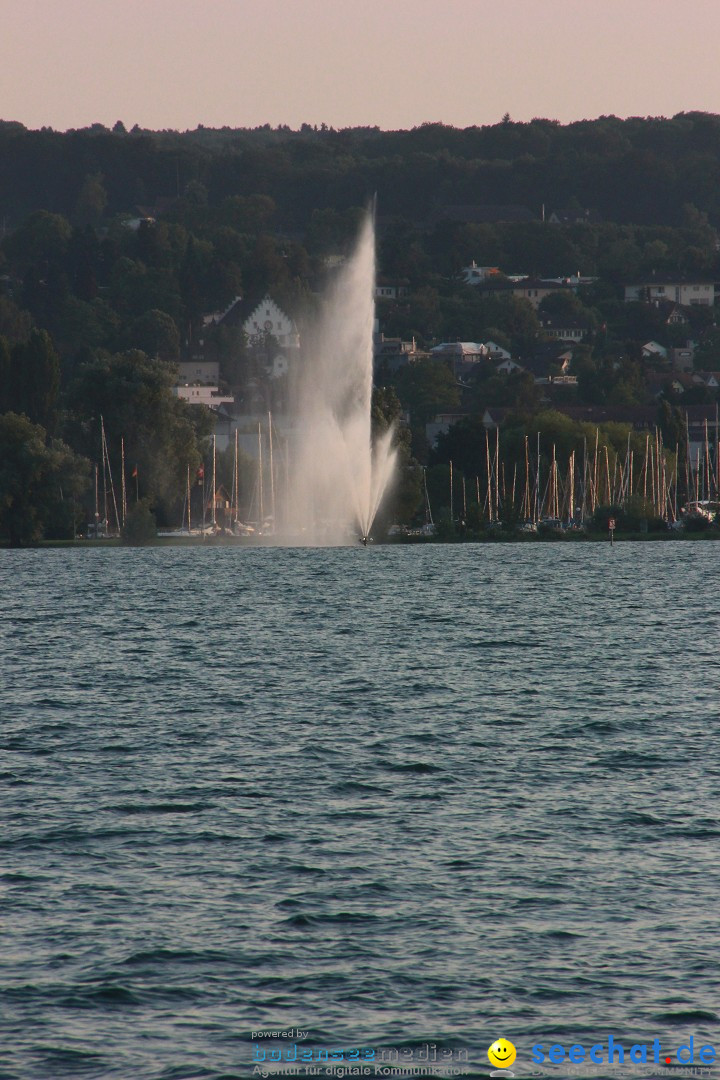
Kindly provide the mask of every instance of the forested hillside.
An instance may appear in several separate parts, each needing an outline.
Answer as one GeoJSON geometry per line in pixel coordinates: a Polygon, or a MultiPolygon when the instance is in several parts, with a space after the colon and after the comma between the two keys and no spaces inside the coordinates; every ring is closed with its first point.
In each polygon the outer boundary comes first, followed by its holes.
{"type": "MultiPolygon", "coordinates": [[[[461,130],[430,123],[408,131],[314,128],[153,132],[117,125],[63,133],[0,122],[0,353],[2,413],[27,417],[33,431],[12,420],[4,433],[8,477],[14,477],[12,458],[31,442],[46,469],[76,470],[66,490],[88,491],[102,414],[116,455],[123,436],[140,468],[140,490],[165,517],[171,517],[186,469],[198,467],[210,427],[207,415],[172,396],[174,362],[192,354],[203,333],[203,316],[225,309],[235,298],[271,294],[301,325],[328,279],[329,268],[354,242],[360,217],[376,198],[379,275],[393,285],[392,296],[377,305],[381,331],[428,349],[439,341],[493,341],[530,367],[552,321],[573,320],[583,327],[584,341],[573,350],[574,388],[564,391],[568,400],[591,405],[647,405],[651,374],[640,348],[650,339],[666,352],[694,338],[697,367],[720,370],[720,345],[713,308],[690,307],[678,325],[656,306],[624,302],[623,283],[662,274],[707,281],[720,280],[720,116],[690,112],[670,119],[608,117],[566,125],[544,119],[461,130]],[[460,270],[474,261],[503,272],[562,278],[575,273],[596,279],[592,285],[546,298],[538,308],[514,296],[485,293],[462,282],[460,270]]],[[[383,375],[412,419],[415,452],[422,460],[424,424],[437,412],[461,406],[472,413],[500,405],[530,415],[544,403],[530,371],[502,378],[493,366],[480,366],[463,386],[435,362],[421,360],[406,370],[383,375]]],[[[213,344],[223,386],[242,405],[254,362],[240,334],[217,330],[213,344]]],[[[18,536],[69,531],[67,505],[55,524],[22,518],[18,536]]],[[[714,402],[717,393],[705,385],[688,387],[687,401],[714,402]]]]}
{"type": "Polygon", "coordinates": [[[61,134],[48,129],[32,132],[13,122],[0,125],[0,206],[11,227],[34,209],[44,208],[76,220],[99,210],[99,192],[88,190],[89,179],[100,177],[105,200],[102,211],[110,216],[159,199],[192,193],[216,207],[226,198],[261,193],[273,199],[283,228],[303,228],[314,209],[329,207],[339,211],[361,204],[377,192],[383,213],[423,222],[442,204],[523,204],[540,216],[542,206],[565,206],[572,200],[597,210],[605,220],[623,224],[682,225],[683,208],[689,203],[708,214],[712,224],[720,224],[720,116],[692,112],[671,118],[605,118],[566,125],[543,119],[460,130],[430,123],[409,131],[383,132],[376,129],[300,129],[211,130],[202,128],[186,133],[127,130],[119,122],[111,132],[101,126],[61,134]]]}

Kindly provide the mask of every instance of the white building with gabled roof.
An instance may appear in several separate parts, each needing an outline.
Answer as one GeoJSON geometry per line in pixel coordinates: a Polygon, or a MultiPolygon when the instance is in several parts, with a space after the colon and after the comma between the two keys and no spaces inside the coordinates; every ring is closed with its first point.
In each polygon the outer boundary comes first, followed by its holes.
{"type": "Polygon", "coordinates": [[[249,342],[256,341],[268,335],[272,336],[282,348],[299,348],[299,335],[297,327],[292,318],[286,314],[270,296],[266,295],[260,302],[255,304],[249,311],[243,312],[244,318],[242,324],[242,328],[246,335],[249,342]]]}

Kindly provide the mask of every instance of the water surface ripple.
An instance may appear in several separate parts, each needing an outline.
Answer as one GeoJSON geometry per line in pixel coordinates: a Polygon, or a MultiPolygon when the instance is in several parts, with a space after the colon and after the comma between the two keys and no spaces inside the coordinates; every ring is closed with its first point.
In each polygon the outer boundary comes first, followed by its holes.
{"type": "Polygon", "coordinates": [[[425,1042],[473,1049],[480,1074],[488,1043],[501,1034],[513,1039],[525,1064],[533,1041],[596,1042],[608,1036],[678,1041],[685,1032],[717,1046],[720,789],[717,653],[720,619],[716,546],[711,544],[525,545],[309,550],[233,548],[0,552],[0,777],[3,790],[0,877],[4,933],[0,977],[3,1080],[226,1078],[252,1076],[249,1032],[260,1027],[302,1027],[317,1045],[407,1046],[425,1042]]]}

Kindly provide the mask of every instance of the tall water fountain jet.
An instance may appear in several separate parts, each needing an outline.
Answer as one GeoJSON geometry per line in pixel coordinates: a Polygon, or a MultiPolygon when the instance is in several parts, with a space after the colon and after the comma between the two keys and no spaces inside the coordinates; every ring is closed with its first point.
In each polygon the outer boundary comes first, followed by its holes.
{"type": "Polygon", "coordinates": [[[323,545],[343,544],[370,537],[372,525],[395,468],[396,451],[392,449],[393,430],[388,431],[372,445],[371,424],[375,264],[374,226],[369,213],[363,224],[356,248],[325,298],[318,323],[304,336],[304,366],[298,385],[298,401],[294,419],[295,436],[288,456],[287,533],[305,543],[323,545]]]}

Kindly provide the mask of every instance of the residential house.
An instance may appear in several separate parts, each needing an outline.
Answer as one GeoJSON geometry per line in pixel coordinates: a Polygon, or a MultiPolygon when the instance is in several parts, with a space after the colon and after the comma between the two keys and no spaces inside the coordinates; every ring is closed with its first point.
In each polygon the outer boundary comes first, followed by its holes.
{"type": "Polygon", "coordinates": [[[544,333],[548,336],[563,341],[578,343],[582,342],[589,333],[591,328],[587,324],[568,319],[562,320],[557,320],[547,319],[542,322],[544,333]]]}
{"type": "Polygon", "coordinates": [[[375,287],[375,295],[376,299],[400,299],[409,295],[410,289],[409,281],[406,279],[392,279],[384,277],[378,277],[375,287]]]}
{"type": "Polygon", "coordinates": [[[178,382],[182,385],[196,384],[217,385],[219,381],[219,365],[217,361],[198,360],[182,361],[177,364],[178,382]]]}
{"type": "Polygon", "coordinates": [[[667,325],[680,325],[687,324],[688,320],[686,315],[682,308],[679,304],[669,304],[663,305],[661,304],[657,306],[667,308],[665,315],[665,321],[667,325]]]}
{"type": "Polygon", "coordinates": [[[192,404],[200,404],[214,410],[225,404],[232,404],[235,399],[231,396],[224,396],[220,394],[218,385],[219,381],[219,364],[215,361],[193,360],[176,364],[178,380],[176,385],[172,389],[175,396],[192,404]]]}
{"type": "Polygon", "coordinates": [[[261,342],[271,336],[281,349],[298,349],[300,344],[298,329],[293,319],[284,312],[268,294],[261,301],[240,302],[238,316],[244,331],[250,344],[261,342]]]}
{"type": "Polygon", "coordinates": [[[487,350],[489,358],[493,361],[501,361],[510,360],[511,356],[510,352],[491,340],[484,343],[487,350]]]}
{"type": "Polygon", "coordinates": [[[650,303],[660,303],[666,301],[671,301],[684,307],[695,306],[715,306],[716,283],[711,280],[695,278],[686,280],[678,278],[667,277],[663,278],[649,279],[625,285],[625,302],[636,301],[650,303]]]}
{"type": "Polygon", "coordinates": [[[203,319],[205,326],[237,327],[242,330],[249,347],[262,354],[264,369],[272,380],[288,373],[296,362],[300,349],[300,336],[294,320],[267,294],[262,299],[244,300],[237,296],[225,311],[207,316],[203,319]]]}
{"type": "Polygon", "coordinates": [[[581,275],[578,270],[577,273],[561,277],[547,277],[542,279],[544,282],[555,283],[560,286],[569,286],[574,289],[584,286],[589,286],[593,284],[599,279],[595,276],[581,275]]]}
{"type": "Polygon", "coordinates": [[[414,337],[411,341],[405,341],[400,338],[386,338],[384,334],[378,332],[374,335],[373,350],[373,355],[375,371],[385,370],[391,373],[395,372],[400,368],[430,354],[418,351],[414,337]]]}
{"type": "Polygon", "coordinates": [[[465,284],[477,285],[490,278],[499,276],[501,273],[498,267],[478,267],[474,259],[470,265],[462,268],[461,273],[462,279],[465,284]]]}
{"type": "Polygon", "coordinates": [[[694,376],[688,372],[679,372],[666,378],[664,386],[664,391],[673,395],[679,396],[690,390],[693,390],[704,385],[701,380],[696,380],[694,376]]]}
{"type": "Polygon", "coordinates": [[[218,409],[221,405],[234,403],[234,397],[221,395],[217,385],[177,385],[172,388],[173,395],[194,405],[202,405],[214,410],[218,409]]]}
{"type": "Polygon", "coordinates": [[[515,371],[519,371],[523,370],[522,366],[517,362],[511,358],[507,357],[497,364],[496,371],[499,373],[508,375],[515,371]]]}
{"type": "Polygon", "coordinates": [[[692,371],[694,364],[694,347],[688,344],[684,347],[673,347],[668,350],[668,356],[672,369],[677,372],[692,371]]]}
{"type": "Polygon", "coordinates": [[[694,371],[689,370],[672,373],[655,373],[648,376],[646,383],[649,393],[652,397],[657,398],[664,394],[668,394],[679,397],[691,391],[704,390],[717,392],[720,387],[720,372],[694,371]]]}
{"type": "Polygon", "coordinates": [[[567,208],[553,210],[547,218],[548,223],[562,225],[587,224],[602,224],[602,218],[597,210],[589,209],[583,209],[579,207],[577,209],[567,208]]]}
{"type": "Polygon", "coordinates": [[[572,289],[570,285],[562,281],[531,278],[522,278],[499,281],[490,278],[478,284],[478,288],[489,295],[504,294],[512,295],[527,300],[537,310],[542,300],[552,293],[572,289]]]}
{"type": "Polygon", "coordinates": [[[488,359],[488,349],[484,344],[473,342],[446,342],[434,347],[430,351],[430,356],[434,359],[446,361],[456,377],[469,374],[477,364],[488,359]]]}
{"type": "Polygon", "coordinates": [[[347,255],[340,253],[335,253],[333,254],[328,254],[322,257],[322,265],[327,270],[334,270],[338,269],[345,264],[347,260],[347,255]]]}
{"type": "Polygon", "coordinates": [[[668,356],[668,349],[657,342],[653,340],[646,343],[642,346],[642,355],[644,359],[667,360],[668,356]]]}
{"type": "Polygon", "coordinates": [[[536,384],[541,385],[553,383],[564,383],[568,385],[576,385],[577,378],[569,373],[572,361],[572,350],[566,346],[562,347],[554,343],[539,343],[532,356],[520,359],[520,363],[523,370],[532,374],[536,384]]]}

